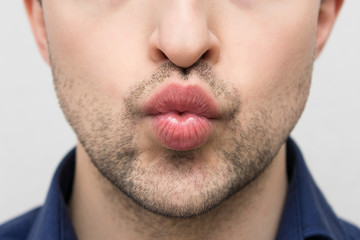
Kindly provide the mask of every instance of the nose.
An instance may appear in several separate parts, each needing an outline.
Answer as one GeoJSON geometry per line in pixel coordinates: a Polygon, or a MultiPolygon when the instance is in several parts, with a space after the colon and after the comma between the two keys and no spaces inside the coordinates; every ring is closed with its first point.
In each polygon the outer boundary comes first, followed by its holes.
{"type": "Polygon", "coordinates": [[[172,0],[168,1],[161,14],[157,25],[152,34],[150,40],[150,57],[154,62],[159,62],[167,59],[179,67],[183,68],[187,68],[195,64],[198,60],[202,59],[214,64],[217,60],[219,56],[219,42],[217,38],[212,32],[208,25],[208,20],[206,15],[206,11],[201,5],[202,1],[196,0],[172,0]]]}

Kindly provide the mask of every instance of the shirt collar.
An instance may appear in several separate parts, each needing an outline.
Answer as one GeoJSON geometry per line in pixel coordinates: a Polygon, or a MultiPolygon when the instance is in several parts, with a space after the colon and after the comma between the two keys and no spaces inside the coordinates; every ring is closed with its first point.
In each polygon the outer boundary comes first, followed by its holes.
{"type": "Polygon", "coordinates": [[[75,149],[73,149],[63,160],[57,169],[53,178],[44,204],[39,212],[39,213],[28,236],[28,240],[50,239],[53,240],[70,240],[77,239],[68,211],[66,204],[70,197],[71,193],[75,167],[75,149]]]}
{"type": "MultiPolygon", "coordinates": [[[[334,213],[316,185],[306,166],[300,151],[292,139],[287,140],[287,161],[289,180],[289,187],[282,217],[277,236],[277,240],[291,239],[302,240],[312,237],[319,236],[330,239],[344,239],[345,234],[339,220],[334,213]]],[[[68,240],[77,239],[66,205],[71,194],[75,167],[75,148],[63,159],[56,172],[52,180],[46,200],[38,215],[28,236],[29,240],[47,239],[58,240],[68,240]]]]}
{"type": "Polygon", "coordinates": [[[288,239],[297,239],[301,240],[313,237],[322,237],[326,239],[345,239],[345,233],[339,220],[331,208],[315,183],[307,167],[298,147],[292,139],[287,140],[287,159],[288,171],[290,179],[288,192],[282,218],[278,232],[277,240],[288,239]]]}

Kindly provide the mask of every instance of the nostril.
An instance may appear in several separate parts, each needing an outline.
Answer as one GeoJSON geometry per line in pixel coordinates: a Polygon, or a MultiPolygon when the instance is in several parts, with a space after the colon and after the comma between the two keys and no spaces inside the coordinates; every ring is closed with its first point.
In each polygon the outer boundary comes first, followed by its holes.
{"type": "Polygon", "coordinates": [[[200,59],[205,60],[209,58],[211,58],[211,50],[207,50],[207,51],[203,53],[200,59]]]}
{"type": "Polygon", "coordinates": [[[208,57],[209,53],[209,51],[206,51],[206,52],[202,54],[201,59],[206,59],[208,57]]]}
{"type": "Polygon", "coordinates": [[[201,60],[208,62],[212,64],[216,63],[218,60],[220,48],[219,47],[219,41],[215,35],[208,29],[206,24],[200,23],[196,20],[189,29],[180,24],[185,24],[187,21],[179,23],[180,25],[175,28],[172,23],[164,20],[154,30],[149,39],[149,55],[151,60],[158,63],[163,61],[168,60],[181,69],[180,73],[186,79],[191,73],[191,67],[201,60]]]}

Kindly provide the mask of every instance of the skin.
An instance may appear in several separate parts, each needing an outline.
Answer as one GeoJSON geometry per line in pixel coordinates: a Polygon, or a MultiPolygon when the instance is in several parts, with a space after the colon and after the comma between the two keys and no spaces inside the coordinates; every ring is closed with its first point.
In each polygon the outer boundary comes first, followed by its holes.
{"type": "Polygon", "coordinates": [[[61,108],[78,137],[74,186],[69,205],[69,211],[79,239],[239,239],[275,239],[287,191],[287,182],[285,156],[285,142],[304,109],[310,86],[313,62],[323,48],[342,4],[341,0],[310,1],[266,0],[188,0],[149,1],[107,0],[91,1],[85,0],[43,1],[41,7],[36,0],[24,0],[37,43],[42,55],[52,68],[55,85],[61,108]],[[212,121],[215,128],[207,141],[198,148],[187,151],[176,151],[167,148],[157,141],[151,129],[151,119],[141,110],[148,98],[169,83],[200,86],[215,100],[221,115],[212,121]]]}

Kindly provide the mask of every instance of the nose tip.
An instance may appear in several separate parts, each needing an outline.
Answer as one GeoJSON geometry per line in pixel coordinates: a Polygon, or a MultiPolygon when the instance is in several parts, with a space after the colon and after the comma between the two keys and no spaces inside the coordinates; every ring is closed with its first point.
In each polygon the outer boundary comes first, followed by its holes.
{"type": "Polygon", "coordinates": [[[151,50],[151,58],[156,61],[160,61],[165,59],[169,59],[172,62],[179,67],[184,68],[190,67],[194,64],[200,59],[212,62],[216,61],[218,53],[219,53],[215,37],[213,36],[203,36],[192,39],[188,38],[184,39],[173,37],[160,37],[159,35],[156,37],[161,39],[156,40],[157,44],[154,44],[151,50]]]}
{"type": "Polygon", "coordinates": [[[153,32],[150,39],[150,57],[152,60],[157,62],[165,60],[169,60],[180,68],[188,68],[196,63],[200,59],[214,63],[218,57],[219,53],[219,43],[217,38],[211,31],[208,26],[206,17],[199,11],[198,11],[193,7],[182,6],[182,10],[169,13],[162,18],[156,28],[153,32]]]}

